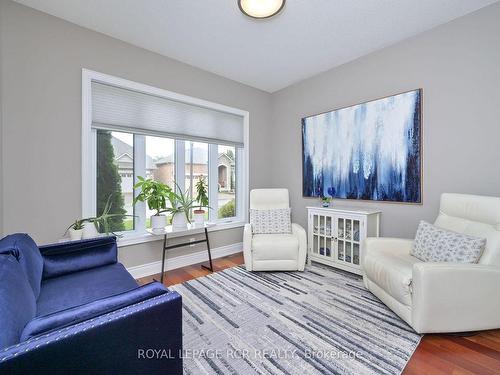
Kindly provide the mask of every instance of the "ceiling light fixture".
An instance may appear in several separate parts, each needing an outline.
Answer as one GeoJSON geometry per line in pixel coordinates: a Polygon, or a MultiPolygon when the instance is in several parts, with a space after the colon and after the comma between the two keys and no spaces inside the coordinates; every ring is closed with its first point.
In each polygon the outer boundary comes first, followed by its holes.
{"type": "Polygon", "coordinates": [[[285,4],[285,0],[238,0],[238,5],[242,13],[250,17],[260,19],[268,18],[273,16],[279,13],[283,8],[285,4]]]}

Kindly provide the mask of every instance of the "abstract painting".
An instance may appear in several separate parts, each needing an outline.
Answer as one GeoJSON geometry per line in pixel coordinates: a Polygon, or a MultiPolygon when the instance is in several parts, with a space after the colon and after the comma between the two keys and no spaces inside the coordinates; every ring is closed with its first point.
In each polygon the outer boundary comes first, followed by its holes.
{"type": "Polygon", "coordinates": [[[308,197],[325,197],[411,203],[421,203],[422,198],[421,174],[422,176],[421,115],[422,90],[418,89],[396,95],[308,117],[302,119],[303,165],[303,196],[308,197]]]}

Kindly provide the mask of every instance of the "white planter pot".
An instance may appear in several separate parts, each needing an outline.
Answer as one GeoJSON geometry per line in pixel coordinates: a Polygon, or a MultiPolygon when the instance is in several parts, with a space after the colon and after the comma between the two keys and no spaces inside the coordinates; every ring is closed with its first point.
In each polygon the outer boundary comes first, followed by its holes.
{"type": "Polygon", "coordinates": [[[194,218],[194,222],[196,226],[203,226],[205,221],[205,211],[198,213],[195,211],[193,214],[194,218]]]}
{"type": "Polygon", "coordinates": [[[95,225],[93,222],[85,222],[83,226],[82,235],[82,239],[86,239],[95,238],[99,236],[99,234],[95,225]]]}
{"type": "Polygon", "coordinates": [[[163,229],[166,227],[167,223],[167,217],[164,215],[155,215],[151,216],[151,226],[153,230],[162,229],[163,229]]]}
{"type": "Polygon", "coordinates": [[[187,226],[187,220],[186,216],[184,212],[178,212],[174,214],[172,220],[172,227],[175,229],[185,229],[187,226]]]}
{"type": "Polygon", "coordinates": [[[70,238],[73,241],[80,240],[82,239],[82,235],[83,229],[77,230],[76,230],[72,228],[68,230],[70,238]]]}

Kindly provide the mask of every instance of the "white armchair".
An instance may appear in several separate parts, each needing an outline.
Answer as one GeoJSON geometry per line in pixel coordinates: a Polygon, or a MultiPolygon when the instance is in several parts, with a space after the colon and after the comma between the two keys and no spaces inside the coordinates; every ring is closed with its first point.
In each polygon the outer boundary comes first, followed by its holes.
{"type": "Polygon", "coordinates": [[[486,248],[478,264],[439,263],[423,262],[409,254],[413,240],[385,238],[368,238],[365,243],[365,254],[362,260],[365,286],[419,333],[462,332],[500,328],[500,198],[458,194],[443,194],[441,198],[440,213],[434,225],[450,230],[487,239],[486,248]]]}
{"type": "MultiPolygon", "coordinates": [[[[290,271],[294,270],[303,271],[305,266],[307,247],[306,231],[298,224],[292,223],[292,234],[253,234],[251,224],[245,224],[243,244],[245,266],[248,271],[290,271]]],[[[255,189],[250,192],[250,209],[272,209],[289,208],[289,194],[287,189],[255,189]]]]}

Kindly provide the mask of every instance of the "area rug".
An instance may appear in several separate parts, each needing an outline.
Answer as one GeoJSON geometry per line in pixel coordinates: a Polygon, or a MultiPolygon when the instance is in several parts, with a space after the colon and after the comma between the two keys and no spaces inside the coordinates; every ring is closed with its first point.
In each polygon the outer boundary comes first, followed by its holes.
{"type": "Polygon", "coordinates": [[[400,374],[422,338],[364,287],[360,277],[325,266],[312,265],[307,267],[305,272],[248,272],[242,267],[235,267],[171,287],[183,296],[183,344],[184,370],[186,374],[372,374],[400,374]]]}

